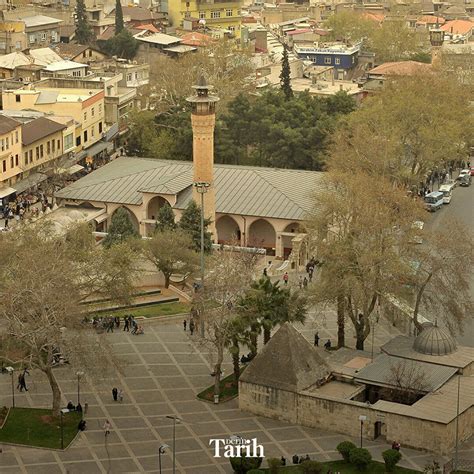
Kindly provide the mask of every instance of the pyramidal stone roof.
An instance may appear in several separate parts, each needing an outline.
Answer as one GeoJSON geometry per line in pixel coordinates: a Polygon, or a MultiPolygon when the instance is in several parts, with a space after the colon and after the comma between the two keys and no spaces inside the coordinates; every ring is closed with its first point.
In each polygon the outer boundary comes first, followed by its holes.
{"type": "Polygon", "coordinates": [[[314,347],[289,323],[285,323],[273,336],[242,374],[240,378],[241,381],[290,391],[300,391],[308,388],[313,385],[322,383],[330,374],[330,368],[314,347]]]}

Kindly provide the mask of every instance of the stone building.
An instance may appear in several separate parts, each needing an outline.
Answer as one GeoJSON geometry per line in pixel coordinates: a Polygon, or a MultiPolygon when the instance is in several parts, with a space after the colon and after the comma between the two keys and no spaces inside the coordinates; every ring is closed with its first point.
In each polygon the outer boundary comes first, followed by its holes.
{"type": "Polygon", "coordinates": [[[206,217],[210,219],[214,242],[224,244],[230,243],[266,249],[268,255],[287,258],[293,247],[293,241],[298,235],[305,219],[312,206],[312,195],[321,185],[322,173],[308,171],[214,164],[214,133],[215,113],[214,106],[218,99],[209,94],[209,87],[202,78],[195,87],[196,95],[188,99],[192,103],[193,149],[193,162],[187,162],[130,157],[120,157],[67,187],[55,195],[66,205],[71,206],[106,209],[106,213],[98,224],[97,231],[106,231],[114,212],[121,207],[127,209],[132,221],[142,236],[146,236],[153,232],[159,208],[164,205],[171,205],[178,219],[192,199],[201,205],[201,198],[196,184],[205,182],[204,209],[206,217]]]}
{"type": "Polygon", "coordinates": [[[453,338],[436,326],[428,326],[415,338],[398,336],[381,348],[383,353],[372,361],[369,354],[344,348],[336,351],[329,351],[313,346],[288,323],[282,326],[242,374],[239,383],[239,408],[251,413],[320,429],[339,432],[354,437],[362,436],[368,439],[384,438],[390,443],[395,439],[404,446],[447,454],[455,448],[457,420],[460,443],[472,436],[474,411],[474,348],[457,346],[453,338]],[[399,373],[411,375],[413,381],[400,390],[399,373]],[[459,394],[459,411],[456,403],[459,394]]]}

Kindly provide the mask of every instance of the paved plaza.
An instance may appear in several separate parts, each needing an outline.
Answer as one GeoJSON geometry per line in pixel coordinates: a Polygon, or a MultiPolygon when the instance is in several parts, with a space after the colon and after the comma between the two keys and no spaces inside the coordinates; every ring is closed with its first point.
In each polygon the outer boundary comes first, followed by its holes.
{"type": "MultiPolygon", "coordinates": [[[[176,426],[176,469],[178,473],[200,474],[227,473],[232,471],[227,460],[213,458],[209,438],[224,438],[234,434],[256,439],[264,446],[266,458],[284,456],[289,460],[293,454],[306,455],[321,461],[340,458],[334,447],[346,436],[297,426],[273,420],[253,416],[239,411],[237,399],[215,406],[195,399],[195,394],[212,383],[210,357],[182,328],[182,318],[164,322],[146,322],[144,336],[133,336],[122,331],[107,335],[116,350],[127,362],[122,375],[118,374],[112,379],[93,381],[86,378],[81,384],[81,402],[89,405],[87,416],[88,429],[80,434],[65,452],[2,445],[0,468],[1,473],[87,473],[158,472],[158,447],[162,444],[172,445],[172,421],[165,415],[177,415],[184,421],[176,426]],[[124,400],[122,404],[113,401],[111,391],[113,386],[124,389],[124,400]],[[102,427],[106,418],[112,423],[112,432],[106,441],[102,427]]],[[[16,406],[50,406],[51,396],[49,386],[39,373],[34,372],[27,379],[29,392],[16,395],[16,406]]],[[[334,340],[335,326],[333,319],[323,320],[313,315],[302,331],[311,341],[317,328],[322,341],[330,337],[334,340]]],[[[77,382],[73,371],[65,367],[55,370],[63,392],[64,405],[70,400],[77,402],[77,382]]],[[[403,466],[421,469],[434,455],[403,448],[403,466]]],[[[9,375],[0,375],[0,404],[11,406],[11,389],[9,375]]],[[[381,460],[381,452],[389,447],[386,441],[363,441],[376,459],[381,460]]],[[[375,349],[389,338],[390,326],[381,326],[376,333],[375,349]]],[[[162,457],[164,473],[172,473],[170,449],[162,457]]],[[[461,456],[469,450],[472,458],[473,442],[462,448],[461,456]]],[[[231,365],[227,360],[225,367],[226,374],[230,372],[231,365]]]]}

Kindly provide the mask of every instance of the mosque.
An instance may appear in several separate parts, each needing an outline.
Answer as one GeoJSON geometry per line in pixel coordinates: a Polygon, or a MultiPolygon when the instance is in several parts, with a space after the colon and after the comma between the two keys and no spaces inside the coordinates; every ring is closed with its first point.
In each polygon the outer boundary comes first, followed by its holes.
{"type": "Polygon", "coordinates": [[[211,220],[210,229],[214,242],[222,244],[231,243],[247,247],[265,248],[267,254],[286,259],[291,252],[294,240],[304,231],[303,223],[312,206],[312,196],[322,183],[322,173],[309,171],[214,164],[214,151],[215,108],[219,98],[211,94],[211,88],[202,75],[194,87],[196,93],[187,100],[192,104],[193,162],[154,159],[123,156],[118,158],[58,192],[57,197],[66,207],[72,207],[90,216],[98,231],[106,232],[114,213],[119,208],[125,208],[140,234],[145,237],[153,231],[160,206],[171,205],[178,220],[182,212],[193,198],[199,206],[203,204],[205,216],[211,220]]]}

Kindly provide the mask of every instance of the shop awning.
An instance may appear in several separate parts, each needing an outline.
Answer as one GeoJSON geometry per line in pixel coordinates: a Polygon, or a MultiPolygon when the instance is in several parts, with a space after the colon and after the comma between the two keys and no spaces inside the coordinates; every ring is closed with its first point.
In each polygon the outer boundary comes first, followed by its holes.
{"type": "Polygon", "coordinates": [[[98,224],[102,223],[103,222],[108,219],[108,215],[105,211],[104,214],[99,215],[99,216],[94,218],[94,221],[98,224]]]}
{"type": "Polygon", "coordinates": [[[61,174],[67,173],[67,174],[71,175],[85,168],[81,165],[75,164],[71,166],[66,168],[60,168],[58,169],[58,173],[61,174]]]}
{"type": "Polygon", "coordinates": [[[41,173],[33,173],[25,179],[15,183],[15,188],[17,193],[21,193],[39,184],[47,179],[48,175],[41,173]]]}
{"type": "Polygon", "coordinates": [[[93,157],[97,155],[101,152],[107,149],[111,144],[107,142],[101,141],[99,141],[90,147],[84,150],[77,155],[76,156],[77,160],[75,161],[78,161],[86,157],[93,157]]]}
{"type": "Polygon", "coordinates": [[[10,195],[16,192],[17,190],[13,188],[9,187],[5,187],[7,188],[1,188],[0,191],[0,199],[10,195]]]}

